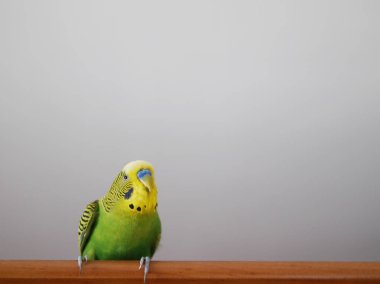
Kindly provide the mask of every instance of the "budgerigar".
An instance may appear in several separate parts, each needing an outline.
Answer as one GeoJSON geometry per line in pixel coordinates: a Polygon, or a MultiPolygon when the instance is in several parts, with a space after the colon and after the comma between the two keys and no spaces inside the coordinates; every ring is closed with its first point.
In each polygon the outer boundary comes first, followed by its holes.
{"type": "Polygon", "coordinates": [[[150,261],[158,245],[161,235],[161,224],[157,209],[157,190],[154,178],[154,170],[150,163],[143,161],[134,161],[126,165],[116,177],[109,190],[103,197],[88,204],[84,211],[80,220],[78,235],[78,244],[79,250],[78,265],[81,272],[82,268],[82,260],[140,260],[140,269],[144,264],[144,284],[146,281],[150,261]]]}

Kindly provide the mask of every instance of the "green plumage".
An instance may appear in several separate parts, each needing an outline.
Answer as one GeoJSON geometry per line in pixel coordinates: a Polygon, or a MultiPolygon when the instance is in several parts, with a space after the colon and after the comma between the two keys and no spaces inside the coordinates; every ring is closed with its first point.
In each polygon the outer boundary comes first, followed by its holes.
{"type": "Polygon", "coordinates": [[[159,216],[157,212],[157,190],[154,180],[154,176],[153,169],[149,163],[138,161],[129,164],[123,168],[119,175],[115,178],[110,190],[104,197],[89,204],[86,208],[82,216],[79,227],[78,236],[78,242],[80,257],[90,260],[137,260],[143,257],[152,257],[158,245],[161,234],[161,224],[159,216]]]}
{"type": "Polygon", "coordinates": [[[147,256],[152,257],[157,247],[160,238],[161,230],[161,226],[159,217],[157,213],[147,215],[135,216],[124,216],[119,212],[112,212],[108,213],[101,207],[100,207],[98,216],[88,241],[85,246],[82,255],[89,259],[114,260],[128,260],[139,259],[143,256],[147,256]]]}

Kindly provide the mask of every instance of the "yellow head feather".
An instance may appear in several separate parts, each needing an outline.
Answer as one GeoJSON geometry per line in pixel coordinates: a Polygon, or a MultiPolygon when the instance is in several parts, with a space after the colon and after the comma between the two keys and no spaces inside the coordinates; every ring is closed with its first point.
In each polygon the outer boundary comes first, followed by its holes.
{"type": "Polygon", "coordinates": [[[149,214],[155,212],[157,205],[157,189],[154,178],[154,170],[152,165],[145,161],[138,160],[129,163],[125,165],[119,174],[115,179],[110,189],[103,199],[102,199],[105,210],[108,212],[112,210],[120,211],[120,213],[133,214],[149,214]]]}

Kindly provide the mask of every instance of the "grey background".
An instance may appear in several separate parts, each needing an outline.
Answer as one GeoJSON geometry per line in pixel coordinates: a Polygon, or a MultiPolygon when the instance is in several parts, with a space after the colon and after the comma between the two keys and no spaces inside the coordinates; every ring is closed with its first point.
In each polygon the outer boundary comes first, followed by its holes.
{"type": "Polygon", "coordinates": [[[0,1],[0,181],[1,195],[0,218],[0,258],[74,259],[77,255],[77,225],[84,206],[105,193],[115,176],[126,162],[137,159],[144,159],[154,163],[159,190],[159,210],[163,224],[163,239],[155,259],[190,260],[380,260],[380,172],[380,55],[380,1],[332,1],[0,1]]]}

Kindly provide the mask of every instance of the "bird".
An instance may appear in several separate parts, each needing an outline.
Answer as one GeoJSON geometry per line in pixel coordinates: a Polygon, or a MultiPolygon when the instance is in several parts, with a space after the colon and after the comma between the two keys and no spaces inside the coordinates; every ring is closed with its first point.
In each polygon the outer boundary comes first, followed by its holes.
{"type": "Polygon", "coordinates": [[[94,260],[140,260],[140,270],[144,265],[144,283],[146,283],[150,262],[159,244],[161,237],[161,223],[157,208],[157,188],[155,183],[153,166],[149,162],[138,160],[129,163],[125,165],[115,178],[107,193],[102,197],[88,204],[85,209],[80,219],[78,231],[78,247],[79,251],[78,262],[79,271],[82,272],[82,268],[83,262],[94,260]]]}

